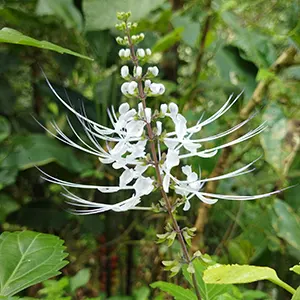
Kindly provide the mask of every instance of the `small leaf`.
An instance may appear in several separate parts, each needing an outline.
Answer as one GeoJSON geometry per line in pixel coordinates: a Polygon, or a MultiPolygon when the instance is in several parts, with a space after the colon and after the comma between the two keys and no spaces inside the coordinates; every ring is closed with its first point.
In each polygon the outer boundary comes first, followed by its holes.
{"type": "Polygon", "coordinates": [[[176,29],[159,39],[152,48],[152,51],[155,52],[162,52],[170,48],[171,47],[181,39],[182,31],[183,33],[183,28],[176,28],[176,29]]]}
{"type": "Polygon", "coordinates": [[[18,31],[13,29],[4,27],[0,31],[0,42],[5,43],[9,43],[22,45],[31,46],[48,50],[54,51],[62,54],[64,53],[90,60],[94,60],[93,59],[73,51],[54,44],[47,41],[40,41],[25,35],[18,31]]]}
{"type": "Polygon", "coordinates": [[[91,276],[90,269],[86,268],[85,269],[81,269],[76,275],[71,278],[70,279],[70,288],[71,292],[75,292],[79,287],[85,286],[88,282],[91,276]]]}
{"type": "Polygon", "coordinates": [[[294,272],[299,275],[300,275],[300,265],[296,265],[291,268],[289,270],[294,272]]]}
{"type": "Polygon", "coordinates": [[[2,116],[0,116],[0,142],[1,142],[7,138],[10,134],[11,128],[10,124],[6,118],[2,116]]]}
{"type": "Polygon", "coordinates": [[[53,235],[29,231],[24,231],[20,232],[5,232],[0,235],[0,263],[1,267],[0,272],[0,296],[12,296],[24,289],[30,286],[43,281],[49,278],[60,274],[59,270],[68,263],[68,262],[63,259],[68,255],[64,250],[63,241],[57,237],[53,235]]]}
{"type": "Polygon", "coordinates": [[[175,299],[180,300],[196,300],[197,298],[196,296],[191,290],[185,289],[181,287],[174,284],[161,281],[159,281],[151,284],[149,285],[153,288],[158,288],[163,291],[168,293],[173,296],[174,296],[175,299]]]}

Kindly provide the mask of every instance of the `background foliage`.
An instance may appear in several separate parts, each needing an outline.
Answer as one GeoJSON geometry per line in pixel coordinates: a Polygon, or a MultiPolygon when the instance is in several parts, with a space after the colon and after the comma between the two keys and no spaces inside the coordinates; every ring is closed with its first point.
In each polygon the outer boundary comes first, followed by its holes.
{"type": "MultiPolygon", "coordinates": [[[[140,22],[139,30],[147,34],[142,46],[153,48],[153,62],[160,66],[162,79],[168,90],[160,102],[174,101],[181,107],[189,122],[196,122],[204,111],[207,117],[217,110],[231,93],[245,92],[231,111],[204,131],[203,136],[217,133],[256,113],[247,129],[253,128],[264,120],[268,121],[269,129],[258,137],[222,153],[215,159],[194,159],[193,164],[205,176],[235,169],[261,156],[253,173],[205,187],[221,193],[257,194],[297,184],[300,176],[300,83],[300,38],[299,1],[227,0],[172,0],[125,0],[40,0],[36,1],[2,0],[0,8],[1,28],[6,27],[19,31],[0,30],[0,67],[0,230],[12,231],[26,229],[56,234],[66,241],[70,263],[63,271],[62,276],[27,289],[22,295],[46,299],[86,299],[105,295],[111,299],[147,299],[168,297],[150,288],[149,284],[158,280],[166,280],[167,274],[162,271],[161,261],[173,255],[168,250],[154,243],[156,233],[162,231],[165,215],[143,213],[108,213],[104,215],[77,217],[65,212],[65,206],[60,187],[42,181],[39,172],[34,166],[39,166],[54,176],[71,181],[109,185],[117,181],[119,174],[92,157],[65,146],[46,134],[32,116],[49,128],[52,119],[67,130],[66,111],[50,92],[41,71],[41,67],[60,95],[66,95],[76,108],[83,102],[90,118],[102,124],[109,124],[105,108],[125,101],[120,92],[118,46],[114,40],[118,33],[114,28],[116,11],[132,11],[132,17],[140,22]],[[70,50],[93,59],[92,61],[61,53],[70,50]],[[53,46],[40,41],[52,42],[53,46]],[[55,51],[43,50],[50,47],[55,51]]],[[[274,268],[282,279],[297,287],[300,278],[287,269],[300,261],[300,206],[299,201],[300,185],[282,192],[278,197],[250,202],[219,202],[211,208],[193,201],[191,211],[182,215],[180,222],[198,227],[198,232],[192,247],[213,255],[221,263],[255,264],[274,268]]],[[[288,295],[266,281],[240,287],[227,299],[289,299],[288,295]]],[[[81,195],[102,202],[114,202],[114,195],[90,194],[81,195]]],[[[150,101],[150,107],[159,107],[157,101],[150,101]]],[[[176,279],[182,286],[187,284],[176,279]]],[[[174,254],[178,247],[175,243],[174,254]]]]}

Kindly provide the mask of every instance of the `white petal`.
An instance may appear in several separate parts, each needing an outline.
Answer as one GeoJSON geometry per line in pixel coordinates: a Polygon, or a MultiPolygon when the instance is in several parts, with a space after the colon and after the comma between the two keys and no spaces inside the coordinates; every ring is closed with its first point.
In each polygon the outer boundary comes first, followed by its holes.
{"type": "Polygon", "coordinates": [[[124,114],[129,111],[130,107],[128,103],[122,103],[119,107],[119,112],[120,114],[124,114]]]}
{"type": "Polygon", "coordinates": [[[100,192],[105,193],[112,193],[116,192],[120,190],[120,187],[111,187],[107,186],[109,187],[99,187],[97,188],[100,192]]]}
{"type": "Polygon", "coordinates": [[[168,171],[169,170],[170,170],[175,166],[179,165],[180,161],[178,153],[179,152],[171,149],[168,149],[168,151],[166,157],[165,165],[168,171]]]}
{"type": "Polygon", "coordinates": [[[152,116],[151,113],[151,108],[146,107],[144,111],[145,113],[146,121],[147,123],[151,123],[152,116]]]}
{"type": "Polygon", "coordinates": [[[156,134],[158,135],[156,136],[160,136],[162,132],[162,122],[161,121],[157,121],[156,124],[157,130],[156,134]]]}
{"type": "Polygon", "coordinates": [[[136,55],[142,58],[145,57],[145,50],[141,48],[137,49],[137,51],[136,53],[138,54],[136,55]]]}
{"type": "Polygon", "coordinates": [[[138,178],[133,186],[136,192],[136,195],[139,196],[146,195],[150,194],[154,187],[153,185],[153,181],[151,178],[147,178],[142,176],[138,178]]]}
{"type": "Polygon", "coordinates": [[[175,115],[174,116],[178,114],[178,108],[177,104],[176,104],[172,102],[169,104],[169,108],[171,115],[175,115]]]}
{"type": "Polygon", "coordinates": [[[129,70],[128,66],[124,65],[123,67],[122,65],[121,72],[121,76],[122,78],[126,78],[129,74],[129,70]]]}
{"type": "Polygon", "coordinates": [[[187,176],[188,176],[192,173],[192,169],[190,165],[186,165],[181,168],[183,173],[187,176]]]}
{"type": "Polygon", "coordinates": [[[191,206],[189,200],[186,200],[186,201],[183,208],[184,211],[188,211],[189,210],[191,206]]]}
{"type": "Polygon", "coordinates": [[[129,122],[128,122],[126,126],[127,133],[128,137],[140,137],[143,133],[145,124],[144,121],[140,120],[133,120],[129,122]]]}
{"type": "Polygon", "coordinates": [[[151,49],[147,48],[145,51],[147,56],[150,56],[152,53],[151,49]]]}
{"type": "Polygon", "coordinates": [[[168,107],[167,104],[161,104],[160,108],[162,115],[165,115],[167,111],[168,107]]]}
{"type": "Polygon", "coordinates": [[[121,91],[124,95],[128,94],[129,83],[127,82],[126,82],[122,84],[121,87],[121,91]]]}
{"type": "Polygon", "coordinates": [[[164,178],[163,179],[163,189],[167,194],[169,191],[170,180],[170,176],[169,174],[165,174],[164,178]]]}
{"type": "Polygon", "coordinates": [[[133,180],[134,176],[134,171],[131,169],[126,169],[122,174],[119,179],[119,183],[120,187],[124,187],[125,186],[133,180]]]}
{"type": "Polygon", "coordinates": [[[128,86],[128,93],[132,95],[134,94],[137,87],[138,86],[137,82],[133,81],[131,81],[128,86]]]}
{"type": "Polygon", "coordinates": [[[131,51],[130,53],[130,49],[125,49],[124,56],[124,57],[128,58],[126,57],[130,57],[131,51]]]}

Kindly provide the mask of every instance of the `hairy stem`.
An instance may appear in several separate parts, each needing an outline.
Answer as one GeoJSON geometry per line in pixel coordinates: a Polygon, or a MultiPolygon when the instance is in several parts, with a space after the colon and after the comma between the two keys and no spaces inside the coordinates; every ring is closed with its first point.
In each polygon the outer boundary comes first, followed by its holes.
{"type": "MultiPolygon", "coordinates": [[[[179,225],[173,213],[172,206],[170,201],[166,193],[163,189],[163,182],[161,174],[159,167],[159,162],[155,145],[155,136],[151,127],[151,123],[146,122],[147,132],[149,137],[151,154],[155,169],[156,173],[157,181],[160,188],[161,194],[165,202],[166,208],[169,215],[172,221],[173,227],[176,233],[183,252],[183,256],[187,263],[191,263],[191,259],[181,230],[179,225]]],[[[132,60],[135,66],[138,67],[138,59],[135,54],[134,46],[132,42],[129,29],[127,27],[126,33],[129,42],[129,46],[131,53],[132,60]]],[[[144,111],[146,108],[146,96],[143,89],[142,80],[140,79],[136,82],[138,82],[138,91],[139,97],[142,102],[144,111]]],[[[201,297],[196,278],[194,273],[192,277],[194,287],[196,294],[198,300],[201,300],[201,297]]]]}

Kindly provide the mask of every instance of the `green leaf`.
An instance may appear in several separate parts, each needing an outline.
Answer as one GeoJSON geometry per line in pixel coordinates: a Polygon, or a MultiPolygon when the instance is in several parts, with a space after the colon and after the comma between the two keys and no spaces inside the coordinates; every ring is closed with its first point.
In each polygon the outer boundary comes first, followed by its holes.
{"type": "Polygon", "coordinates": [[[83,286],[87,284],[89,280],[91,275],[90,270],[91,269],[86,268],[81,270],[80,270],[76,275],[71,278],[70,279],[70,289],[72,293],[76,291],[78,288],[83,286]]]}
{"type": "Polygon", "coordinates": [[[7,138],[10,134],[11,129],[10,124],[6,118],[2,116],[0,116],[0,142],[1,142],[7,138]]]}
{"type": "Polygon", "coordinates": [[[277,274],[273,269],[266,267],[261,267],[246,265],[222,265],[218,264],[208,268],[208,269],[204,271],[204,276],[203,278],[206,283],[225,284],[240,284],[249,283],[261,280],[271,280],[275,281],[278,280],[277,274]]]}
{"type": "Polygon", "coordinates": [[[272,219],[272,225],[278,236],[284,240],[299,253],[300,251],[300,219],[299,217],[288,204],[276,198],[273,208],[275,212],[276,216],[272,219]]]}
{"type": "Polygon", "coordinates": [[[300,265],[296,265],[291,268],[289,270],[294,272],[299,275],[300,275],[300,265]]]}
{"type": "Polygon", "coordinates": [[[54,139],[45,135],[39,134],[34,134],[27,136],[14,136],[12,141],[15,147],[2,163],[2,168],[8,168],[15,167],[20,170],[24,170],[36,166],[41,166],[55,161],[60,165],[73,172],[81,172],[90,166],[87,162],[79,161],[73,153],[72,148],[63,146],[61,143],[54,139]]]}
{"type": "Polygon", "coordinates": [[[162,52],[170,48],[171,47],[181,39],[182,31],[183,33],[183,28],[176,28],[176,29],[164,36],[157,41],[152,48],[152,51],[155,52],[162,52]]]}
{"type": "Polygon", "coordinates": [[[141,287],[133,291],[133,295],[135,300],[148,300],[150,295],[150,289],[148,287],[144,286],[141,287]]]}
{"type": "Polygon", "coordinates": [[[2,194],[1,192],[0,197],[0,223],[6,222],[5,221],[6,217],[11,213],[19,209],[20,207],[20,206],[13,198],[6,194],[2,194]]]}
{"type": "Polygon", "coordinates": [[[120,0],[114,0],[113,2],[110,0],[85,0],[83,3],[83,9],[85,17],[86,23],[86,31],[102,30],[104,29],[113,28],[117,22],[116,12],[124,12],[131,11],[131,16],[130,20],[138,20],[144,17],[151,11],[155,9],[161,5],[165,0],[126,0],[128,1],[120,0]]]}
{"type": "MultiPolygon", "coordinates": [[[[195,274],[197,283],[201,296],[203,300],[212,300],[216,298],[217,296],[222,294],[228,290],[229,286],[225,285],[208,284],[204,282],[203,277],[203,273],[206,269],[208,266],[208,264],[203,262],[200,257],[199,259],[194,259],[193,261],[193,265],[195,270],[195,274]]],[[[187,281],[193,286],[192,275],[188,272],[187,267],[187,266],[183,266],[183,274],[187,281]]],[[[211,263],[214,264],[213,260],[211,263]]]]}
{"type": "Polygon", "coordinates": [[[40,41],[25,35],[18,31],[10,28],[5,27],[0,30],[0,42],[4,43],[8,43],[22,45],[30,46],[40,48],[57,52],[62,54],[64,53],[79,57],[84,59],[93,60],[93,59],[73,51],[54,44],[47,41],[40,41]]]}
{"type": "Polygon", "coordinates": [[[61,18],[65,23],[67,28],[73,27],[79,29],[77,30],[82,30],[83,24],[83,22],[82,17],[79,11],[75,6],[73,2],[73,0],[50,0],[52,1],[44,0],[39,0],[36,7],[36,11],[37,15],[54,15],[57,17],[61,18]]]}
{"type": "Polygon", "coordinates": [[[196,296],[191,290],[185,289],[181,287],[171,283],[160,281],[150,284],[150,286],[153,288],[158,288],[163,291],[168,293],[176,299],[179,300],[196,300],[197,298],[196,296]]]}
{"type": "Polygon", "coordinates": [[[49,278],[60,274],[59,270],[68,263],[68,262],[63,259],[68,255],[64,250],[63,241],[54,235],[40,233],[29,231],[25,231],[21,232],[5,232],[0,235],[0,263],[1,267],[0,272],[0,296],[12,296],[24,289],[30,286],[43,281],[49,278]]]}
{"type": "Polygon", "coordinates": [[[267,107],[263,115],[263,121],[267,121],[268,128],[261,133],[260,136],[261,143],[264,149],[266,161],[279,173],[277,174],[282,174],[284,169],[284,161],[288,154],[285,150],[284,143],[284,139],[286,135],[287,131],[287,120],[284,115],[280,107],[277,104],[273,103],[267,107]]]}
{"type": "Polygon", "coordinates": [[[300,300],[300,287],[298,287],[291,300],[300,300]]]}
{"type": "Polygon", "coordinates": [[[242,284],[249,283],[262,280],[268,280],[280,286],[288,291],[293,294],[295,290],[277,277],[276,271],[268,267],[262,267],[246,265],[223,265],[217,264],[210,267],[204,271],[204,275],[203,279],[206,283],[223,284],[242,284]]]}

